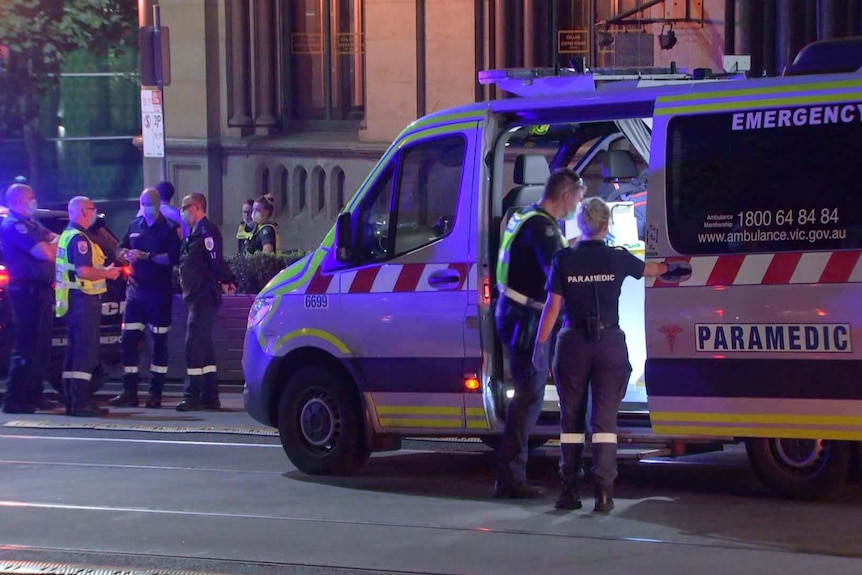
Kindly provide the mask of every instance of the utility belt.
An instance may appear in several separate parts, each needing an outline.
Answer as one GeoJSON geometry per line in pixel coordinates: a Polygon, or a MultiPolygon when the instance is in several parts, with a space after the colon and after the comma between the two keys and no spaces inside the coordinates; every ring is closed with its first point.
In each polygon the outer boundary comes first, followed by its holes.
{"type": "Polygon", "coordinates": [[[603,322],[597,317],[589,317],[585,320],[580,320],[573,322],[568,321],[564,322],[564,328],[576,329],[584,333],[589,341],[601,341],[602,337],[602,332],[606,330],[618,328],[618,324],[614,324],[603,322]]]}

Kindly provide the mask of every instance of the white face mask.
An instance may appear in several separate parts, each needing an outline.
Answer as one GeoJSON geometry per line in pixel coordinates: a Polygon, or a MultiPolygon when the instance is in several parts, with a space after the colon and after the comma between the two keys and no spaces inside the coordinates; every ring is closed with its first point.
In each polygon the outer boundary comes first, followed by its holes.
{"type": "Polygon", "coordinates": [[[264,221],[264,219],[261,212],[255,210],[252,214],[252,219],[254,223],[258,224],[264,221]]]}
{"type": "Polygon", "coordinates": [[[154,206],[147,206],[143,208],[144,216],[148,219],[154,219],[158,216],[159,210],[154,206]]]}

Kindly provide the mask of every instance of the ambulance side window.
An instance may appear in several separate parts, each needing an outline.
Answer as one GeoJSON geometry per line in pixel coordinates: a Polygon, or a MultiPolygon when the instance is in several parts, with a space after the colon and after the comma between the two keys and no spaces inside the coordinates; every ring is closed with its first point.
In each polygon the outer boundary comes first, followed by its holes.
{"type": "Polygon", "coordinates": [[[400,255],[421,247],[449,234],[455,222],[466,148],[466,142],[463,136],[457,135],[422,143],[402,151],[397,194],[397,211],[394,218],[396,225],[394,241],[394,256],[400,255]]]}

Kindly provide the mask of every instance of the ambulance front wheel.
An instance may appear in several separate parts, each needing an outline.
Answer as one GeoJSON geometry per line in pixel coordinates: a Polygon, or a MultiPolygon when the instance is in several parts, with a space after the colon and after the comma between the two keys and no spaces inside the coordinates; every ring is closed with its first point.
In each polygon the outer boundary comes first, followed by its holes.
{"type": "Polygon", "coordinates": [[[849,475],[852,457],[851,443],[839,441],[803,439],[760,438],[750,438],[745,441],[747,455],[752,468],[764,484],[780,495],[795,499],[829,499],[838,496],[846,484],[849,475]]]}
{"type": "Polygon", "coordinates": [[[292,463],[302,472],[314,475],[346,475],[357,471],[371,454],[365,445],[360,403],[358,392],[331,370],[324,367],[311,365],[301,368],[290,378],[282,393],[279,406],[278,423],[279,434],[284,451],[292,463]]]}

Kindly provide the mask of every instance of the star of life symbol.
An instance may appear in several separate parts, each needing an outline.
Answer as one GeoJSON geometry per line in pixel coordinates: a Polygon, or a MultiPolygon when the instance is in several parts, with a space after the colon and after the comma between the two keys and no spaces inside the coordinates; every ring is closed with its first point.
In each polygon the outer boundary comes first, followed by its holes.
{"type": "Polygon", "coordinates": [[[667,341],[669,346],[670,352],[673,353],[676,339],[679,334],[684,331],[682,327],[677,325],[669,325],[665,324],[658,328],[661,333],[665,335],[667,341]]]}

